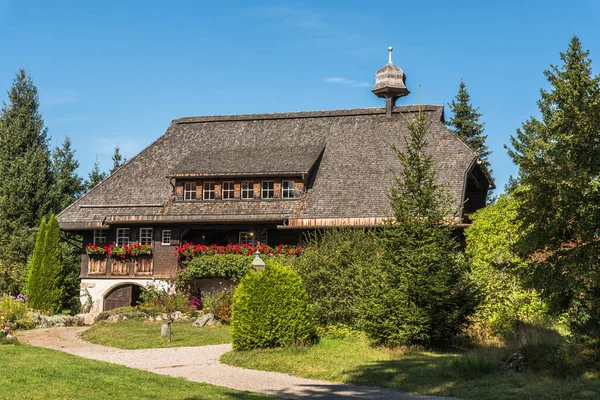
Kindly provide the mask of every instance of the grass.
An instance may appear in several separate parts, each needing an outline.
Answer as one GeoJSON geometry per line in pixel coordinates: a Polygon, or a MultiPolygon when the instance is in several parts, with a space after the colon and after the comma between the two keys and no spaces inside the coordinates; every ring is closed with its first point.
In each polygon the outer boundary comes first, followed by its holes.
{"type": "Polygon", "coordinates": [[[427,395],[449,396],[467,399],[489,400],[510,399],[600,399],[600,375],[589,374],[576,378],[555,378],[549,375],[531,372],[517,373],[501,369],[500,361],[507,355],[506,350],[491,347],[474,349],[467,352],[450,352],[444,353],[376,348],[370,347],[363,337],[340,339],[323,339],[315,346],[230,352],[222,356],[221,361],[228,364],[253,369],[282,372],[302,377],[371,386],[381,386],[396,390],[427,395]]]}
{"type": "Polygon", "coordinates": [[[202,346],[206,345],[230,343],[229,325],[209,327],[193,327],[191,322],[176,322],[172,324],[172,344],[167,343],[160,335],[162,322],[131,320],[112,323],[103,321],[94,325],[81,335],[82,339],[97,344],[124,349],[136,349],[193,346],[202,346]]]}
{"type": "Polygon", "coordinates": [[[19,346],[5,345],[0,347],[0,399],[82,399],[86,400],[103,399],[221,399],[234,400],[266,399],[271,397],[261,395],[257,395],[206,384],[187,381],[181,378],[173,378],[103,362],[85,359],[60,352],[23,345],[19,346]]]}

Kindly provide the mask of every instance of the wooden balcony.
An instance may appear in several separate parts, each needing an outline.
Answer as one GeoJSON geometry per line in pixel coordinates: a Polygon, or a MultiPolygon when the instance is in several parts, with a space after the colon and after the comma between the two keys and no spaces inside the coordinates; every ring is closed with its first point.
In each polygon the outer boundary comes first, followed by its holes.
{"type": "Polygon", "coordinates": [[[87,276],[109,277],[142,276],[152,276],[154,271],[153,255],[144,255],[131,258],[122,259],[118,258],[107,257],[103,255],[88,255],[87,272],[87,276]]]}

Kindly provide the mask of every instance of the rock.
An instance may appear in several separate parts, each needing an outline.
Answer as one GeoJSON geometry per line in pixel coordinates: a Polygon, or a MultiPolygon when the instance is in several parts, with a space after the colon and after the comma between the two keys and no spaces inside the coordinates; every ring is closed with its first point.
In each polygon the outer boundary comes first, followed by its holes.
{"type": "Polygon", "coordinates": [[[177,311],[173,313],[172,314],[172,320],[177,320],[181,318],[182,316],[182,312],[178,311],[177,311]]]}
{"type": "Polygon", "coordinates": [[[83,324],[86,325],[90,325],[94,324],[96,318],[95,314],[89,313],[83,315],[83,324]]]}
{"type": "Polygon", "coordinates": [[[111,315],[107,318],[107,322],[113,323],[119,321],[119,315],[111,315]]]}
{"type": "Polygon", "coordinates": [[[504,367],[509,370],[512,370],[516,372],[522,372],[526,369],[527,365],[525,358],[522,354],[518,353],[513,353],[504,363],[504,367]]]}
{"type": "Polygon", "coordinates": [[[213,313],[208,313],[197,319],[193,324],[194,327],[198,327],[213,326],[217,324],[217,322],[214,317],[213,313]]]}

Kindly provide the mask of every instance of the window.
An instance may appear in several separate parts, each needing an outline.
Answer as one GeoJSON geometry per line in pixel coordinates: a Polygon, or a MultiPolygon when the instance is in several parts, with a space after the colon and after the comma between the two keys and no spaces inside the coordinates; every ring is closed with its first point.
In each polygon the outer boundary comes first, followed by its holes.
{"type": "Polygon", "coordinates": [[[272,181],[264,181],[262,182],[261,193],[261,198],[264,199],[273,199],[274,197],[274,182],[272,181]]]}
{"type": "Polygon", "coordinates": [[[222,189],[222,199],[227,200],[234,199],[234,182],[230,181],[225,181],[227,182],[223,182],[222,189]]]}
{"type": "Polygon", "coordinates": [[[268,236],[267,232],[268,232],[267,230],[263,230],[260,235],[260,243],[263,245],[267,245],[268,236]]]}
{"type": "Polygon", "coordinates": [[[246,181],[241,183],[241,198],[244,199],[253,199],[254,197],[254,192],[253,183],[251,182],[246,181]]]}
{"type": "Polygon", "coordinates": [[[205,182],[203,186],[203,200],[214,200],[215,198],[215,183],[213,182],[205,182]]]}
{"type": "Polygon", "coordinates": [[[153,238],[153,229],[151,228],[141,228],[140,231],[140,235],[139,242],[143,244],[152,244],[153,238]]]}
{"type": "Polygon", "coordinates": [[[254,233],[252,232],[240,232],[239,235],[239,244],[253,245],[254,243],[254,233]]]}
{"type": "Polygon", "coordinates": [[[121,245],[129,243],[129,228],[118,228],[117,230],[116,243],[117,245],[121,245]]]}
{"type": "Polygon", "coordinates": [[[194,182],[186,182],[184,186],[184,200],[195,200],[196,198],[196,183],[194,182]]]}
{"type": "Polygon", "coordinates": [[[107,239],[106,235],[106,231],[102,230],[94,230],[93,235],[93,244],[99,245],[103,245],[106,244],[107,239]]]}
{"type": "Polygon", "coordinates": [[[162,245],[170,245],[171,239],[171,230],[163,230],[162,233],[162,242],[161,240],[162,245]]]}
{"type": "Polygon", "coordinates": [[[283,181],[282,184],[282,198],[285,199],[291,199],[295,198],[295,181],[283,181]]]}

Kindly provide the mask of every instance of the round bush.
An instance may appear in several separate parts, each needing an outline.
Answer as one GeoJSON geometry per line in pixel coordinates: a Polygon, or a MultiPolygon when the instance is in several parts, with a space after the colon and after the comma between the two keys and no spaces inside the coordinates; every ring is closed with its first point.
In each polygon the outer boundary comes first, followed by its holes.
{"type": "Polygon", "coordinates": [[[308,303],[308,297],[300,276],[290,268],[276,263],[271,263],[262,271],[248,273],[241,281],[234,294],[233,303],[233,315],[231,323],[232,347],[237,350],[307,344],[315,338],[315,329],[308,303]]]}

